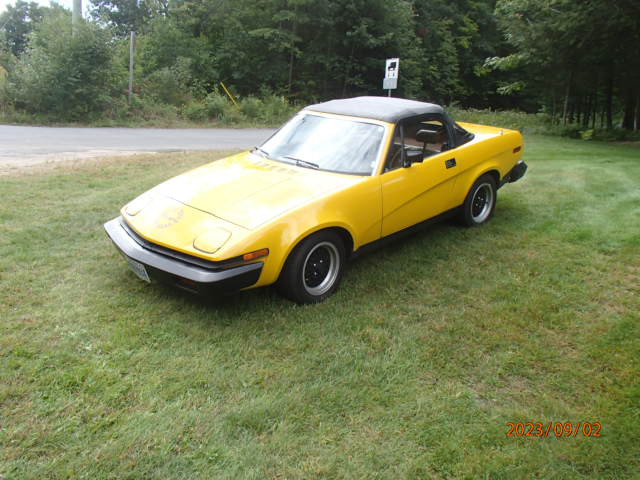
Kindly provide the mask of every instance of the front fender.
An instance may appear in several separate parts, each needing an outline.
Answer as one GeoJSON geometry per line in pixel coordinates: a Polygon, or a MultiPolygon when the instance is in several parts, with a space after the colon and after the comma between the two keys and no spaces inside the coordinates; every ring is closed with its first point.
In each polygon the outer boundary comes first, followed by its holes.
{"type": "Polygon", "coordinates": [[[257,286],[274,283],[278,278],[286,260],[296,246],[307,237],[319,231],[331,228],[341,229],[351,237],[353,250],[362,245],[379,239],[381,234],[381,225],[382,207],[379,177],[366,177],[360,182],[344,190],[307,204],[276,219],[256,235],[266,240],[270,253],[257,286]]]}

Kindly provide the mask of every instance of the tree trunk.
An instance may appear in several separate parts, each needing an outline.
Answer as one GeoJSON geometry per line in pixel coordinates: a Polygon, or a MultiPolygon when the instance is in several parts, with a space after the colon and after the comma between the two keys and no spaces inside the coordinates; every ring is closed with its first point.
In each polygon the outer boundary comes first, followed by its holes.
{"type": "Polygon", "coordinates": [[[584,110],[583,121],[583,125],[584,127],[588,127],[589,125],[591,109],[591,105],[592,99],[591,95],[587,95],[586,98],[584,110]]]}
{"type": "Polygon", "coordinates": [[[636,107],[635,114],[635,129],[636,131],[640,130],[640,93],[637,97],[636,107]]]}
{"type": "Polygon", "coordinates": [[[575,101],[573,101],[569,103],[569,109],[567,121],[569,124],[573,124],[574,123],[575,105],[575,101]]]}
{"type": "MultiPolygon", "coordinates": [[[[297,25],[297,21],[294,20],[292,27],[292,36],[291,41],[289,61],[288,84],[288,92],[291,96],[292,82],[293,76],[294,54],[295,45],[294,40],[296,35],[297,25]]],[[[298,13],[297,12],[297,8],[294,9],[294,14],[298,13]]]]}
{"type": "Polygon", "coordinates": [[[343,83],[342,94],[341,98],[345,98],[347,89],[347,85],[353,60],[354,53],[355,49],[355,40],[352,39],[352,42],[350,54],[348,60],[347,66],[345,69],[344,79],[343,83]]]}
{"type": "Polygon", "coordinates": [[[571,93],[571,85],[573,76],[573,72],[571,70],[569,77],[566,88],[565,95],[563,110],[563,124],[565,124],[566,126],[567,120],[568,110],[570,91],[571,93]]]}
{"type": "Polygon", "coordinates": [[[631,85],[628,89],[625,103],[623,120],[622,125],[623,128],[629,130],[634,130],[635,111],[636,105],[635,93],[631,85]]]}
{"type": "MultiPolygon", "coordinates": [[[[291,94],[292,84],[293,73],[294,55],[294,49],[293,45],[291,46],[289,62],[288,83],[288,90],[289,94],[291,94]]],[[[294,30],[295,32],[295,27],[294,30]]]]}
{"type": "Polygon", "coordinates": [[[613,99],[614,69],[613,63],[611,62],[607,73],[606,86],[605,113],[606,111],[606,129],[613,129],[612,105],[613,99]]]}

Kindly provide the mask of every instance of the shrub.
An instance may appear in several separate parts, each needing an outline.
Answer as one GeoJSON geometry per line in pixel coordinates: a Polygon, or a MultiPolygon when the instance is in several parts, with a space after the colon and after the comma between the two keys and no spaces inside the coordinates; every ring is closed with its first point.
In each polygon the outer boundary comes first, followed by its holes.
{"type": "Polygon", "coordinates": [[[182,111],[183,116],[188,119],[194,121],[204,120],[204,119],[208,118],[208,114],[207,107],[204,103],[198,102],[191,102],[184,106],[182,111]]]}
{"type": "Polygon", "coordinates": [[[291,105],[283,96],[270,95],[263,98],[263,106],[261,115],[261,119],[266,123],[272,125],[278,125],[291,118],[298,109],[295,105],[291,105]]]}
{"type": "Polygon", "coordinates": [[[129,115],[134,118],[143,120],[153,124],[164,124],[177,121],[178,117],[178,110],[176,106],[158,103],[153,98],[147,97],[142,97],[134,96],[132,103],[129,109],[129,115]]]}
{"type": "Polygon", "coordinates": [[[451,106],[447,108],[448,113],[457,121],[483,124],[496,126],[524,131],[530,133],[544,133],[550,126],[549,117],[545,114],[531,114],[522,112],[514,111],[479,110],[475,109],[462,109],[456,106],[451,106]]]}
{"type": "Polygon", "coordinates": [[[78,27],[76,34],[72,36],[70,16],[66,13],[58,11],[46,17],[44,21],[38,25],[30,36],[26,53],[18,60],[15,67],[8,75],[6,89],[7,96],[16,106],[30,113],[45,114],[56,120],[85,120],[105,110],[115,93],[114,87],[118,84],[117,71],[114,65],[111,46],[112,40],[108,32],[92,22],[83,22],[78,27]]]}
{"type": "Polygon", "coordinates": [[[249,121],[256,121],[262,117],[263,113],[263,102],[258,98],[250,96],[241,100],[239,108],[243,115],[246,116],[249,121]]]}
{"type": "Polygon", "coordinates": [[[239,108],[232,104],[229,104],[229,107],[225,109],[221,122],[226,125],[236,125],[246,123],[247,119],[239,108]]]}
{"type": "Polygon", "coordinates": [[[593,131],[593,138],[598,140],[605,141],[640,141],[640,131],[634,131],[617,128],[613,129],[597,129],[593,131]]]}
{"type": "Polygon", "coordinates": [[[154,101],[176,106],[181,105],[189,101],[191,97],[186,87],[175,74],[171,68],[162,68],[152,73],[145,78],[141,86],[141,95],[145,97],[152,97],[154,101]]]}
{"type": "Polygon", "coordinates": [[[217,119],[219,120],[223,118],[225,112],[231,105],[229,101],[224,97],[220,95],[216,92],[213,92],[206,97],[204,101],[206,108],[208,118],[217,119]]]}
{"type": "Polygon", "coordinates": [[[547,133],[555,133],[560,136],[569,138],[578,139],[582,138],[582,132],[585,128],[579,125],[569,124],[570,125],[559,126],[555,128],[550,128],[547,133]]]}

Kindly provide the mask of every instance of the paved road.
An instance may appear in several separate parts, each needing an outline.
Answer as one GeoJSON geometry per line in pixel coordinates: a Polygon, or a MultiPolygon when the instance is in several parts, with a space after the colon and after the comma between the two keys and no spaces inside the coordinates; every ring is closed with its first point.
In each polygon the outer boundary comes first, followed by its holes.
{"type": "Polygon", "coordinates": [[[260,143],[271,135],[274,129],[160,129],[138,128],[74,128],[11,126],[0,125],[0,167],[17,167],[52,161],[147,152],[184,151],[249,148],[260,143]]]}

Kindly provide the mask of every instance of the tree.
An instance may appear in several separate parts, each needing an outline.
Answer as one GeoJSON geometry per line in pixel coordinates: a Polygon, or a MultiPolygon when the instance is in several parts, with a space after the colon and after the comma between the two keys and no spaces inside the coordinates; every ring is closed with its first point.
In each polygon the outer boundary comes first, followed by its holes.
{"type": "Polygon", "coordinates": [[[486,58],[495,55],[503,44],[493,14],[494,0],[419,0],[414,3],[416,40],[421,45],[422,81],[422,89],[426,98],[443,103],[459,102],[464,103],[469,99],[476,105],[491,103],[488,99],[495,80],[482,67],[486,58]]]}
{"type": "Polygon", "coordinates": [[[45,113],[56,119],[67,120],[85,119],[92,114],[99,112],[110,104],[118,84],[118,77],[113,63],[110,33],[91,22],[82,22],[75,35],[71,35],[71,21],[69,12],[56,12],[46,16],[29,36],[27,50],[18,60],[14,70],[8,75],[6,88],[8,96],[17,107],[32,113],[45,113]]]}
{"type": "MultiPolygon", "coordinates": [[[[496,7],[496,15],[515,51],[511,56],[493,59],[493,66],[511,68],[525,65],[529,74],[527,79],[523,73],[518,81],[528,88],[534,87],[530,94],[537,94],[543,103],[555,106],[557,97],[562,97],[562,107],[553,110],[561,110],[562,122],[595,124],[596,110],[600,109],[606,119],[606,127],[612,128],[616,97],[627,95],[626,118],[632,118],[638,92],[638,73],[640,69],[640,57],[637,46],[640,41],[640,8],[637,3],[626,0],[586,0],[578,4],[570,0],[498,0],[496,7]]],[[[629,120],[626,126],[631,127],[629,120]]]]}
{"type": "Polygon", "coordinates": [[[104,24],[113,27],[117,35],[121,36],[125,36],[131,31],[142,33],[146,31],[146,27],[151,19],[163,16],[167,16],[169,12],[169,0],[90,0],[92,5],[91,14],[95,19],[104,24]]]}
{"type": "MultiPolygon", "coordinates": [[[[17,0],[14,6],[8,4],[6,9],[0,16],[0,27],[4,35],[4,43],[6,47],[14,56],[18,57],[24,52],[29,34],[42,19],[45,13],[50,9],[46,7],[41,7],[35,2],[26,2],[22,0],[17,0]]],[[[58,5],[52,8],[60,8],[58,5]]]]}

